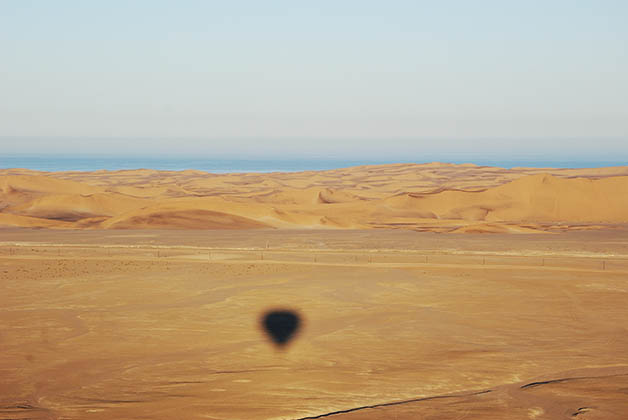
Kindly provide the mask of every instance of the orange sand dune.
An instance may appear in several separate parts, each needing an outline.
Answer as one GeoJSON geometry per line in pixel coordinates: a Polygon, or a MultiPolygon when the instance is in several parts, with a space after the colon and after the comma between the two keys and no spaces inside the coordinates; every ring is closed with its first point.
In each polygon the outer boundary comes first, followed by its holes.
{"type": "Polygon", "coordinates": [[[37,218],[4,213],[0,213],[0,226],[3,227],[13,226],[26,227],[49,228],[69,229],[75,227],[72,223],[61,221],[37,218]]]}
{"type": "Polygon", "coordinates": [[[108,216],[112,216],[143,207],[147,204],[142,200],[118,194],[110,193],[97,193],[88,195],[80,194],[51,194],[36,198],[26,203],[20,205],[8,207],[8,211],[34,217],[72,221],[83,219],[87,217],[108,216]]]}
{"type": "Polygon", "coordinates": [[[268,227],[266,224],[250,219],[231,214],[207,210],[183,210],[161,211],[135,213],[121,220],[111,223],[107,223],[107,227],[117,229],[162,229],[166,228],[177,229],[196,229],[201,226],[206,229],[256,229],[268,227]]]}
{"type": "Polygon", "coordinates": [[[161,228],[197,229],[303,228],[397,228],[427,231],[460,233],[483,232],[523,233],[606,227],[611,224],[628,224],[628,167],[573,169],[502,168],[432,163],[365,166],[324,171],[309,171],[297,173],[270,173],[214,174],[197,171],[174,171],[138,170],[48,173],[18,169],[0,170],[0,212],[2,224],[13,226],[107,229],[115,228],[136,229],[161,228]]]}
{"type": "Polygon", "coordinates": [[[538,221],[542,222],[557,221],[600,222],[623,223],[628,222],[628,177],[614,177],[597,180],[583,178],[563,179],[541,174],[524,177],[504,185],[477,192],[453,191],[443,191],[433,194],[407,194],[401,197],[393,197],[387,201],[390,205],[424,213],[429,212],[439,219],[483,220],[496,222],[505,221],[538,221]]]}
{"type": "Polygon", "coordinates": [[[89,194],[102,191],[101,188],[82,182],[71,181],[59,179],[50,176],[46,176],[42,175],[6,175],[0,176],[0,190],[2,194],[8,194],[17,192],[48,193],[63,192],[69,194],[89,194]]]}

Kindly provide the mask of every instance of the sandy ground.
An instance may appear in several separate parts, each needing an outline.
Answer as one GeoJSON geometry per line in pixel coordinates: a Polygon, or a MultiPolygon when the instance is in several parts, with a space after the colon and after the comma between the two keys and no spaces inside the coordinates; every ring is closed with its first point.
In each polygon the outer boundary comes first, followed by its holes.
{"type": "Polygon", "coordinates": [[[451,235],[383,230],[138,231],[0,229],[0,419],[202,419],[628,419],[628,234],[624,229],[540,235],[451,235]],[[259,314],[272,307],[292,307],[304,315],[305,327],[286,351],[277,351],[258,328],[259,314]]]}
{"type": "Polygon", "coordinates": [[[453,233],[540,233],[570,230],[608,229],[616,225],[628,225],[628,166],[584,169],[520,168],[507,169],[466,164],[462,165],[433,163],[364,166],[324,171],[260,174],[214,174],[197,171],[170,171],[138,170],[79,172],[40,172],[23,169],[0,169],[0,226],[11,226],[65,229],[331,229],[397,229],[453,233]]]}

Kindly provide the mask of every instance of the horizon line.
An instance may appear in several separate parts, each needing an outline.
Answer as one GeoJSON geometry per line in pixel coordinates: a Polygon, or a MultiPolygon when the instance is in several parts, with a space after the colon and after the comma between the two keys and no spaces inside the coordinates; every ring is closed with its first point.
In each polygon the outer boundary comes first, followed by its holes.
{"type": "MultiPolygon", "coordinates": [[[[239,173],[286,173],[307,172],[328,171],[373,166],[373,167],[382,166],[410,165],[421,166],[461,166],[483,168],[492,168],[509,170],[518,169],[598,169],[628,167],[628,163],[613,163],[597,166],[577,166],[543,165],[543,162],[537,162],[543,166],[516,165],[482,164],[471,162],[426,161],[422,162],[381,162],[343,161],[347,164],[343,166],[312,168],[242,168],[212,168],[176,167],[172,168],[140,166],[131,167],[75,169],[71,168],[57,168],[39,169],[25,166],[7,167],[0,167],[1,171],[32,171],[53,173],[58,172],[97,172],[140,171],[145,170],[163,172],[182,172],[191,171],[220,174],[239,173]]],[[[278,161],[268,161],[262,160],[252,161],[245,162],[276,163],[278,161]]]]}

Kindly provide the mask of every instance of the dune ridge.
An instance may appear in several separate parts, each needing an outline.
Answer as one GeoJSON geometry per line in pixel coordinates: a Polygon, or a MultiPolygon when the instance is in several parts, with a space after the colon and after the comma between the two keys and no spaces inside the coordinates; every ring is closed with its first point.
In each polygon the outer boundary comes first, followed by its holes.
{"type": "Polygon", "coordinates": [[[592,229],[628,223],[628,167],[576,169],[526,168],[505,169],[493,167],[433,163],[379,165],[293,173],[269,173],[215,174],[198,171],[174,171],[138,170],[78,172],[41,172],[24,169],[0,169],[0,226],[13,226],[70,229],[308,229],[314,228],[351,229],[389,228],[458,233],[532,233],[574,229],[592,229]]]}

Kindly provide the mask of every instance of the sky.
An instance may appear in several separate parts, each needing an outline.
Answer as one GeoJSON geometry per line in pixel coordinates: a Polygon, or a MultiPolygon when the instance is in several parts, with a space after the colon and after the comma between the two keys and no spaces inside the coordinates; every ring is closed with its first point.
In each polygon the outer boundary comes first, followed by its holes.
{"type": "Polygon", "coordinates": [[[463,1],[376,0],[262,1],[139,0],[129,1],[0,0],[0,153],[141,153],[246,156],[336,156],[346,154],[367,158],[408,158],[417,154],[445,155],[517,154],[628,158],[628,2],[623,0],[463,1]]]}

